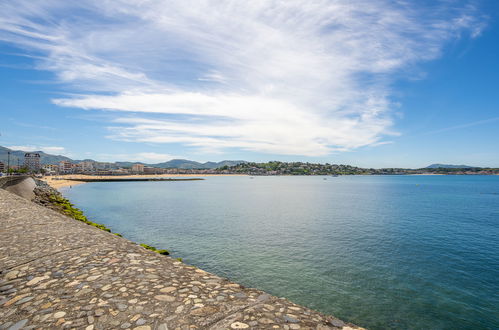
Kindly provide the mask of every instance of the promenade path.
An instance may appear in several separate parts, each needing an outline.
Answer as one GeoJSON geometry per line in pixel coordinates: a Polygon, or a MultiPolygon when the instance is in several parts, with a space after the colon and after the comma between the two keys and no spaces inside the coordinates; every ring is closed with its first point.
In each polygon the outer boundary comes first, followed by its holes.
{"type": "Polygon", "coordinates": [[[356,327],[255,289],[250,289],[173,259],[145,249],[127,240],[77,221],[0,189],[0,329],[50,329],[57,328],[102,329],[134,329],[138,330],[159,329],[270,329],[357,329],[356,327]]]}

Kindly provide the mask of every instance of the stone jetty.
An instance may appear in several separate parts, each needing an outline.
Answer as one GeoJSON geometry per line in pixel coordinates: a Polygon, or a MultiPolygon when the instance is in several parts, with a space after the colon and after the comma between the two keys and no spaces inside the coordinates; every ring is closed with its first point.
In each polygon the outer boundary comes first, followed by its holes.
{"type": "Polygon", "coordinates": [[[101,178],[97,177],[95,178],[75,178],[77,179],[69,178],[64,178],[63,180],[75,181],[80,182],[134,182],[157,181],[196,181],[205,180],[202,178],[107,178],[101,178]]]}
{"type": "Polygon", "coordinates": [[[130,241],[73,219],[0,189],[0,329],[60,329],[73,328],[90,330],[97,329],[175,330],[200,329],[361,329],[330,316],[327,316],[258,290],[245,287],[176,260],[145,249],[130,241]]]}

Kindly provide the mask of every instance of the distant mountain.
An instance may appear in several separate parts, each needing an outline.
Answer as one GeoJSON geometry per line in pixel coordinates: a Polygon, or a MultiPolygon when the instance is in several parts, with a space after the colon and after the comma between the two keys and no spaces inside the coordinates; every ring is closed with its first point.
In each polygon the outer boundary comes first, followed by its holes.
{"type": "Polygon", "coordinates": [[[123,161],[119,161],[114,163],[117,167],[126,168],[130,168],[135,164],[140,164],[148,166],[150,165],[144,163],[138,162],[131,162],[123,161]]]}
{"type": "MultiPolygon", "coordinates": [[[[13,165],[19,165],[17,164],[24,165],[24,155],[27,151],[16,150],[12,150],[8,148],[0,146],[0,161],[7,165],[8,159],[8,153],[10,150],[10,164],[13,165]]],[[[32,151],[40,154],[41,158],[41,164],[55,164],[63,160],[72,161],[70,158],[60,155],[53,155],[40,151],[32,151]]]]}
{"type": "Polygon", "coordinates": [[[148,165],[150,166],[161,168],[168,168],[191,169],[212,169],[220,167],[227,165],[230,166],[234,166],[242,163],[246,163],[246,161],[241,160],[229,161],[231,160],[226,160],[219,162],[208,162],[202,163],[194,161],[187,160],[181,159],[176,159],[161,163],[155,164],[148,165]]]}
{"type": "MultiPolygon", "coordinates": [[[[225,160],[220,162],[210,162],[202,163],[194,161],[181,159],[176,159],[166,162],[155,164],[148,164],[140,162],[134,162],[122,161],[113,163],[118,167],[131,168],[133,164],[141,164],[148,166],[162,168],[196,169],[213,169],[227,165],[230,166],[234,166],[242,163],[246,163],[246,161],[238,160],[233,161],[229,160],[225,160]]],[[[27,151],[16,150],[12,150],[8,148],[0,146],[0,162],[7,164],[8,158],[7,152],[10,151],[10,165],[24,164],[24,155],[27,151]]],[[[67,157],[59,155],[53,155],[40,151],[32,151],[40,154],[41,158],[41,164],[56,164],[63,160],[75,163],[81,162],[81,160],[73,160],[67,157]]],[[[94,161],[90,159],[85,159],[85,161],[94,161]]]]}
{"type": "Polygon", "coordinates": [[[475,166],[459,165],[441,164],[432,164],[432,165],[425,167],[428,168],[463,168],[479,168],[475,166]]]}

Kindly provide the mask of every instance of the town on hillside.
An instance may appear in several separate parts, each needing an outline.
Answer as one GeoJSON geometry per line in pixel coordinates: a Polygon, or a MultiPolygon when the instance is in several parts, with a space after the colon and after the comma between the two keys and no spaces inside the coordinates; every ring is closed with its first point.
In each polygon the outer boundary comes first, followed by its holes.
{"type": "Polygon", "coordinates": [[[25,152],[22,166],[18,158],[18,165],[0,162],[0,175],[33,174],[50,176],[55,175],[80,174],[91,175],[129,175],[134,174],[138,175],[187,174],[205,175],[216,174],[235,174],[256,176],[261,175],[380,175],[434,174],[474,175],[499,175],[499,168],[461,167],[430,167],[418,169],[388,168],[377,169],[371,168],[362,168],[348,165],[324,164],[297,162],[285,162],[273,161],[264,163],[244,162],[234,165],[227,165],[216,168],[208,169],[159,168],[138,163],[131,163],[127,166],[121,166],[117,163],[91,161],[91,160],[75,162],[64,160],[54,164],[43,164],[41,153],[25,152]]]}
{"type": "Polygon", "coordinates": [[[220,173],[212,169],[201,169],[197,170],[170,168],[160,168],[148,166],[138,163],[132,164],[128,167],[120,166],[115,163],[106,162],[88,161],[72,162],[67,160],[63,160],[53,164],[42,164],[42,154],[28,152],[24,154],[24,162],[21,164],[6,164],[0,161],[0,173],[11,174],[37,174],[50,176],[51,175],[83,174],[88,175],[119,175],[142,174],[215,174],[220,173]]]}

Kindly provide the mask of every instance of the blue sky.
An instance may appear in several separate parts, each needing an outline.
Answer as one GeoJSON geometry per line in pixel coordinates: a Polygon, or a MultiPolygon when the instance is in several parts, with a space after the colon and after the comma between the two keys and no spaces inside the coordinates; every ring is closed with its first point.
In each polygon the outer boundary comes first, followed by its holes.
{"type": "Polygon", "coordinates": [[[491,0],[393,1],[384,0],[276,1],[141,1],[121,0],[112,2],[92,1],[7,1],[0,2],[0,145],[24,150],[35,149],[79,159],[90,158],[103,161],[131,160],[155,163],[175,158],[186,158],[200,161],[230,159],[257,161],[275,160],[344,163],[367,167],[420,167],[439,162],[499,167],[499,2],[491,0]]]}

